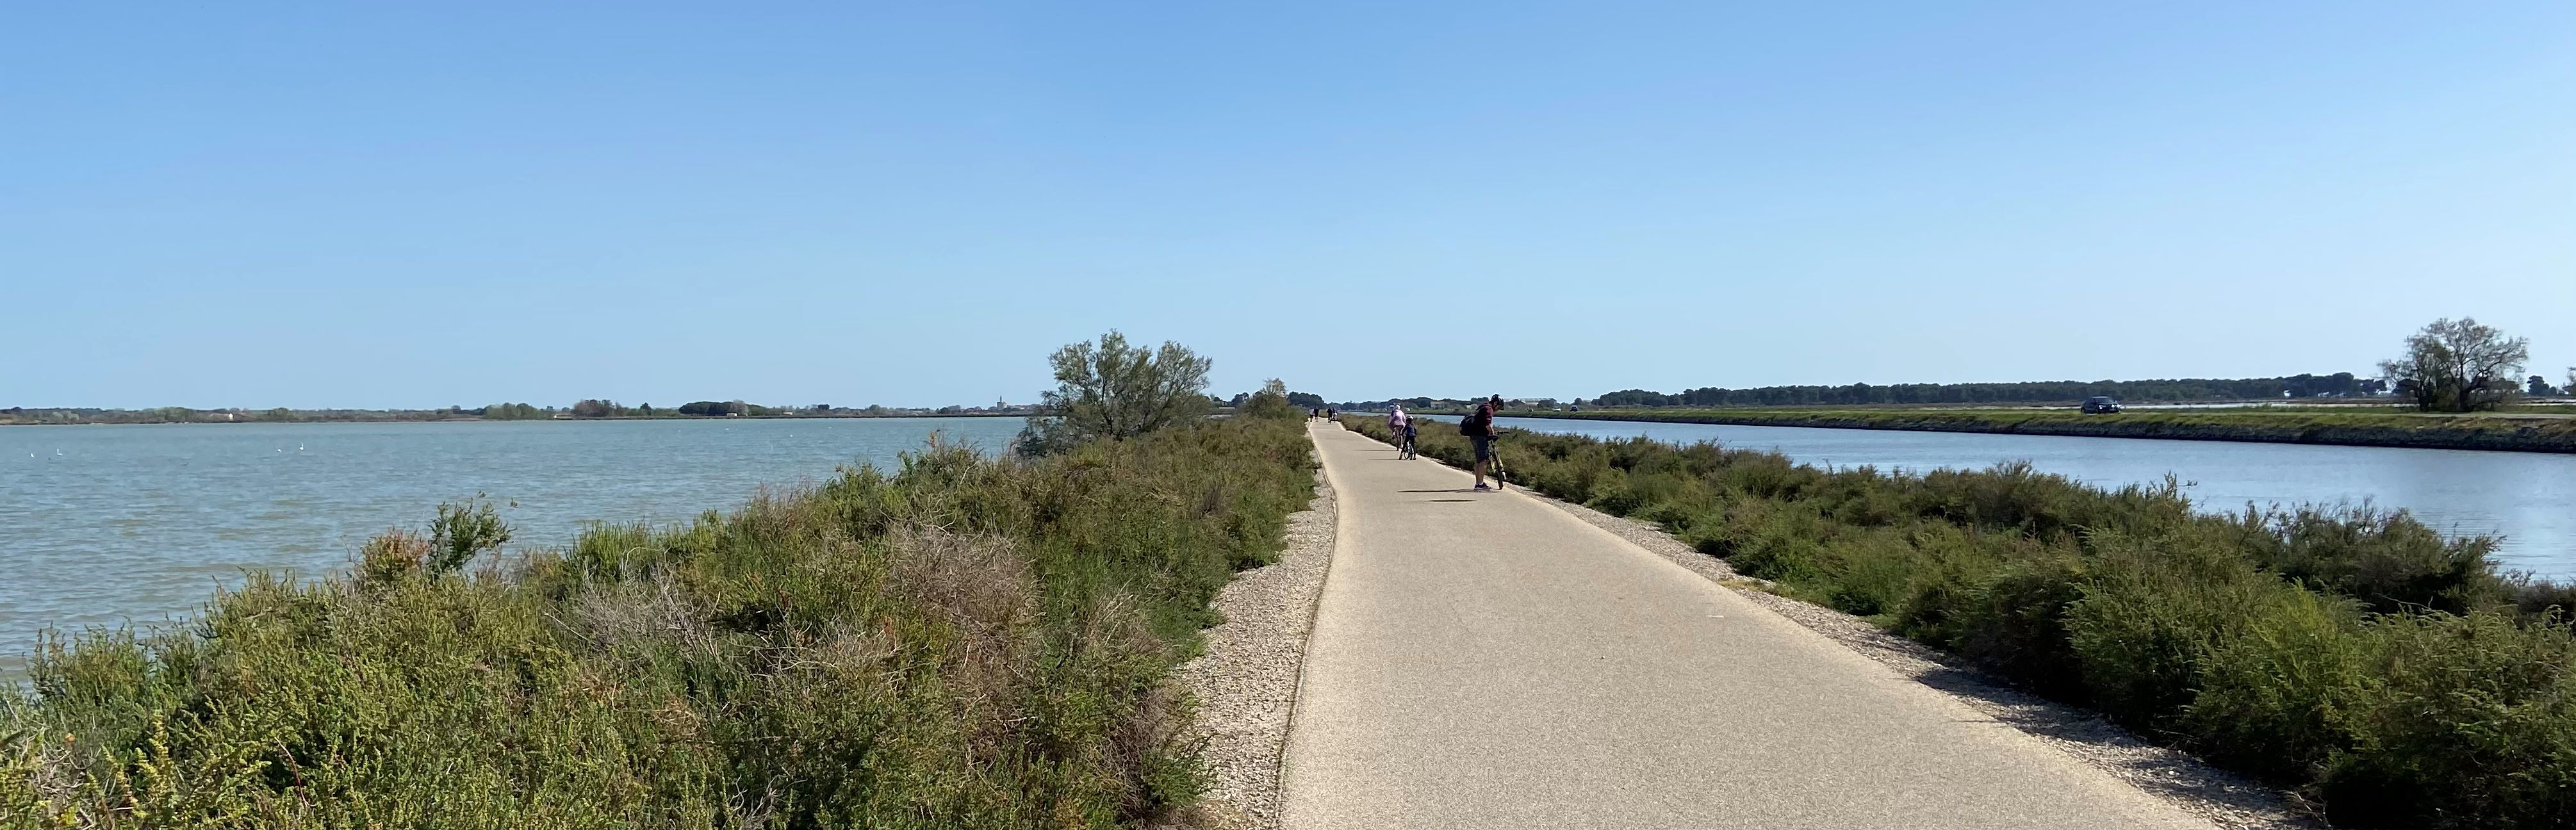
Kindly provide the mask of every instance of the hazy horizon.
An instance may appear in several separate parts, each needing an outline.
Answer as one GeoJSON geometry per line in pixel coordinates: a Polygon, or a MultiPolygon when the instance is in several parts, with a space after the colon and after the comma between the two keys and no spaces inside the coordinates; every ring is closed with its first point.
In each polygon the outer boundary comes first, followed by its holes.
{"type": "MultiPolygon", "coordinates": [[[[610,397],[605,399],[631,406],[647,404],[675,411],[682,404],[703,401],[723,402],[737,400],[767,406],[803,406],[825,402],[837,408],[862,409],[874,404],[893,409],[934,409],[952,405],[971,408],[989,407],[998,402],[1018,406],[1038,404],[1042,391],[1033,391],[1024,396],[979,402],[957,401],[914,403],[899,403],[883,401],[767,400],[701,396],[671,399],[668,403],[610,397]]],[[[1365,402],[1427,397],[1436,399],[1471,400],[1498,393],[1509,399],[1555,399],[1568,402],[1636,388],[1630,387],[1569,394],[1465,391],[1451,390],[1368,396],[1348,396],[1314,392],[1330,402],[1365,402]]],[[[563,400],[541,399],[429,405],[285,407],[302,410],[390,411],[433,411],[455,406],[467,409],[498,403],[525,403],[543,408],[567,408],[574,402],[603,396],[585,395],[563,400]]],[[[94,409],[143,410],[172,406],[201,410],[264,410],[278,407],[228,404],[196,406],[168,403],[139,406],[111,406],[53,403],[37,405],[0,401],[4,404],[33,410],[90,408],[94,409]]],[[[1948,384],[2011,383],[2079,383],[2175,380],[2233,380],[2245,378],[2223,378],[2174,376],[2153,378],[2029,379],[2018,381],[1973,380],[1936,382],[1948,384]]],[[[1645,391],[1674,393],[1724,384],[1698,384],[1645,391]]],[[[1208,392],[1219,399],[1258,389],[1229,390],[1211,387],[1208,392]]],[[[1766,386],[1849,386],[1852,382],[1803,384],[1770,384],[1766,386]]],[[[1916,381],[1862,382],[1872,386],[1889,386],[1916,381]]],[[[2291,377],[2299,372],[2276,375],[2253,375],[2246,378],[2291,377]]],[[[2375,377],[2372,372],[2352,372],[2358,378],[2375,377]]],[[[2553,384],[2565,380],[2542,372],[2553,384]]],[[[2320,377],[2330,377],[2334,372],[2309,372],[2320,377]]],[[[1292,385],[1291,392],[1315,391],[1292,385]]]]}
{"type": "Polygon", "coordinates": [[[605,398],[672,406],[695,399],[903,406],[1029,402],[1047,385],[1046,352],[1115,327],[1147,343],[1175,339],[1215,359],[1214,394],[1251,390],[1272,375],[1334,401],[1481,393],[1572,399],[1620,389],[2364,374],[2434,317],[2472,316],[2531,341],[2531,372],[2559,381],[2576,361],[2576,4],[2533,1],[2445,7],[2195,3],[2129,8],[2063,6],[1720,8],[1705,4],[1236,8],[1180,6],[695,9],[677,6],[306,8],[28,6],[1,11],[0,292],[18,359],[0,363],[0,406],[418,408],[605,398]]]}

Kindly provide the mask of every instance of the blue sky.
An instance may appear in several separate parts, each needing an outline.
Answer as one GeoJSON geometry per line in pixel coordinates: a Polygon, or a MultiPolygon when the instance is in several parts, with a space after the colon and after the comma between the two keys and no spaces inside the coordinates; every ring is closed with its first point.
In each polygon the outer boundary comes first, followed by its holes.
{"type": "Polygon", "coordinates": [[[2537,372],[2576,364],[2576,3],[1470,4],[646,5],[20,4],[0,12],[0,303],[12,358],[0,364],[0,405],[431,406],[604,397],[669,405],[700,397],[850,405],[1028,400],[1046,384],[1045,351],[1112,327],[1210,353],[1224,394],[1274,375],[1333,399],[1488,393],[1569,397],[1628,387],[2261,375],[2367,369],[2432,317],[2468,314],[2530,338],[2537,372]]]}

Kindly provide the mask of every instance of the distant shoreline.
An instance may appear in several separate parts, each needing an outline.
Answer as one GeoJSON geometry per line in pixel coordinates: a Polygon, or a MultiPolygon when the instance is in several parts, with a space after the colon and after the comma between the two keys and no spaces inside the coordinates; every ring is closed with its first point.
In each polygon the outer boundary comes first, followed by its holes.
{"type": "Polygon", "coordinates": [[[348,417],[344,418],[246,419],[225,420],[217,419],[107,421],[48,421],[0,420],[0,427],[57,426],[209,425],[214,426],[265,424],[334,424],[525,423],[624,421],[712,421],[793,420],[880,420],[946,418],[1035,418],[1035,413],[1009,413],[979,412],[942,414],[934,413],[872,415],[815,414],[738,415],[724,416],[674,415],[496,419],[470,416],[460,417],[418,418],[385,417],[373,418],[348,417]]]}
{"type": "Polygon", "coordinates": [[[2343,414],[2209,410],[2134,412],[2110,415],[2087,415],[2059,410],[1817,410],[1764,412],[1611,410],[1578,412],[1506,411],[1504,417],[1884,430],[2273,443],[2576,454],[2576,419],[2479,415],[2343,414]]]}

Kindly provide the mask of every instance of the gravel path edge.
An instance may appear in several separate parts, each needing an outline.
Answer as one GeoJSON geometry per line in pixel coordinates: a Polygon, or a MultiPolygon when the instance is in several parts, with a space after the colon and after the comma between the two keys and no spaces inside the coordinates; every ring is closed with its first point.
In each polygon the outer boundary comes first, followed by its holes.
{"type": "Polygon", "coordinates": [[[1225,621],[1202,632],[1203,652],[1177,669],[1176,678],[1195,700],[1195,730],[1209,774],[1209,787],[1182,825],[1209,830],[1278,830],[1280,817],[1283,757],[1304,665],[1307,639],[1334,552],[1339,514],[1335,491],[1317,456],[1314,494],[1306,510],[1290,515],[1278,562],[1237,573],[1213,604],[1225,621]]]}

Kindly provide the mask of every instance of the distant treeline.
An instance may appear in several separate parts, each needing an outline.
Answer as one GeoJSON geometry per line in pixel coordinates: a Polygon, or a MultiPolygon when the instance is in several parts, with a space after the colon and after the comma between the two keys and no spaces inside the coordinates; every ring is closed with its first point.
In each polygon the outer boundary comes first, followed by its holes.
{"type": "Polygon", "coordinates": [[[2167,379],[2124,381],[2043,381],[2033,382],[1877,385],[1858,383],[1842,386],[1778,386],[1738,389],[1715,387],[1691,389],[1672,394],[1636,389],[1607,393],[1585,404],[1608,407],[1842,405],[1887,404],[2046,403],[2070,402],[2097,395],[2132,401],[2190,401],[2357,396],[2387,393],[2385,381],[2360,378],[2346,371],[2328,375],[2301,374],[2287,377],[2231,379],[2167,379]]]}
{"type": "Polygon", "coordinates": [[[0,407],[0,424],[152,424],[156,423],[297,422],[360,422],[429,421],[476,417],[478,410],[453,408],[424,410],[302,409],[279,408],[263,409],[198,409],[183,407],[161,407],[145,409],[116,409],[81,407],[0,407]]]}
{"type": "Polygon", "coordinates": [[[989,407],[946,406],[938,407],[836,407],[826,403],[800,406],[767,406],[740,401],[694,401],[674,408],[643,404],[628,406],[609,399],[584,399],[567,408],[512,402],[475,407],[454,406],[436,409],[200,409],[181,407],[118,409],[80,407],[0,407],[0,424],[86,424],[370,422],[463,420],[533,420],[609,418],[756,417],[914,417],[940,415],[1030,415],[1035,407],[997,402],[989,407]]]}

